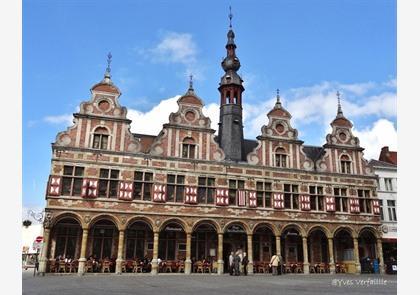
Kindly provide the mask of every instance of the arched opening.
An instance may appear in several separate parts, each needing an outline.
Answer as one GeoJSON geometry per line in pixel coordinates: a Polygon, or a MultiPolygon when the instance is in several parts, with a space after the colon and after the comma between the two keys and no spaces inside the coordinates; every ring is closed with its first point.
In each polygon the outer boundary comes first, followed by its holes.
{"type": "Polygon", "coordinates": [[[60,220],[54,225],[51,231],[51,241],[49,257],[50,258],[49,269],[50,272],[56,272],[60,271],[66,272],[70,271],[71,265],[76,271],[78,266],[78,260],[80,256],[82,233],[82,229],[78,221],[73,218],[69,217],[60,220]],[[63,265],[61,270],[59,268],[61,263],[66,262],[63,265]]]}
{"type": "Polygon", "coordinates": [[[108,149],[109,134],[107,129],[103,127],[99,127],[94,130],[93,140],[92,147],[95,149],[108,149]]]}
{"type": "Polygon", "coordinates": [[[359,251],[360,264],[362,273],[374,273],[374,261],[379,262],[378,259],[379,259],[376,250],[376,238],[374,234],[373,234],[371,230],[365,229],[360,234],[358,239],[359,251]]]}
{"type": "Polygon", "coordinates": [[[275,150],[275,153],[274,158],[275,156],[274,162],[276,167],[287,168],[287,153],[285,149],[281,147],[277,147],[275,150]]]}
{"type": "Polygon", "coordinates": [[[215,228],[212,224],[208,223],[202,223],[196,227],[192,234],[191,239],[191,259],[193,267],[193,272],[217,272],[217,255],[218,237],[217,232],[215,228]]]}
{"type": "Polygon", "coordinates": [[[283,245],[281,254],[284,259],[285,268],[284,269],[285,272],[298,273],[303,273],[303,250],[302,237],[299,231],[294,227],[289,227],[284,230],[281,236],[281,244],[283,245]]]}
{"type": "Polygon", "coordinates": [[[196,145],[194,139],[190,137],[186,137],[183,141],[182,146],[182,158],[196,159],[196,145]]]}
{"type": "Polygon", "coordinates": [[[320,229],[315,229],[309,234],[308,239],[308,260],[310,264],[310,273],[329,273],[329,265],[328,240],[324,232],[320,229]]]}
{"type": "Polygon", "coordinates": [[[266,273],[270,271],[269,263],[271,259],[272,255],[276,253],[276,243],[275,236],[272,230],[269,226],[265,225],[260,225],[255,229],[253,236],[253,260],[254,260],[253,264],[255,273],[266,273]]]}
{"type": "Polygon", "coordinates": [[[343,155],[340,157],[341,173],[351,174],[351,160],[349,156],[347,155],[343,155]]]}
{"type": "Polygon", "coordinates": [[[176,271],[177,266],[179,261],[185,261],[187,248],[186,245],[186,236],[185,232],[183,228],[180,223],[174,222],[169,222],[162,228],[159,234],[159,242],[158,257],[161,261],[159,268],[159,272],[169,272],[176,271]]]}
{"type": "Polygon", "coordinates": [[[125,236],[125,245],[124,254],[126,261],[126,270],[133,272],[151,272],[151,261],[153,257],[153,232],[150,226],[146,222],[142,221],[135,221],[134,223],[130,224],[126,231],[125,236]],[[138,264],[142,268],[136,267],[138,264]]]}
{"type": "Polygon", "coordinates": [[[348,230],[344,229],[339,229],[336,233],[334,237],[335,258],[336,266],[336,272],[347,272],[345,273],[352,272],[350,273],[356,272],[355,266],[354,255],[354,245],[352,236],[348,230]]]}
{"type": "Polygon", "coordinates": [[[230,91],[227,91],[226,94],[226,100],[228,103],[232,103],[231,98],[231,96],[230,91]]]}
{"type": "Polygon", "coordinates": [[[235,223],[228,226],[225,231],[223,241],[223,251],[224,269],[225,273],[229,271],[229,256],[231,252],[240,254],[247,253],[248,250],[247,245],[247,236],[245,228],[241,223],[235,223]]]}

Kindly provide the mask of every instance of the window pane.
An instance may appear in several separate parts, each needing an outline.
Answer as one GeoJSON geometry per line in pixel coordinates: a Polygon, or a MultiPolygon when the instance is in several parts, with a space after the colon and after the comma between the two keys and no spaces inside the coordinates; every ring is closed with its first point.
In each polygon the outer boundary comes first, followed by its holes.
{"type": "Polygon", "coordinates": [[[108,145],[108,136],[106,135],[100,135],[102,136],[101,145],[101,149],[107,149],[108,145]]]}
{"type": "Polygon", "coordinates": [[[93,144],[93,148],[98,149],[99,149],[100,143],[100,135],[96,134],[94,135],[93,144]]]}
{"type": "Polygon", "coordinates": [[[110,188],[109,197],[117,197],[118,181],[110,181],[110,188]]]}
{"type": "Polygon", "coordinates": [[[198,185],[203,186],[207,185],[206,184],[206,178],[202,177],[199,177],[198,180],[198,185]]]}
{"type": "Polygon", "coordinates": [[[133,194],[133,198],[136,199],[141,199],[141,195],[142,189],[143,184],[139,182],[134,182],[133,194]]]}
{"type": "Polygon", "coordinates": [[[257,192],[257,207],[263,207],[263,192],[257,192]]]}
{"type": "Polygon", "coordinates": [[[234,180],[229,180],[229,188],[235,189],[236,187],[236,181],[234,180]]]}
{"type": "Polygon", "coordinates": [[[80,195],[81,193],[82,188],[82,184],[83,180],[81,179],[79,179],[75,178],[73,182],[73,194],[71,195],[80,195]]]}
{"type": "Polygon", "coordinates": [[[119,178],[119,170],[111,170],[111,174],[110,178],[117,179],[119,178]]]}
{"type": "Polygon", "coordinates": [[[185,177],[180,175],[178,175],[177,178],[177,184],[184,184],[185,177]]]}
{"type": "Polygon", "coordinates": [[[194,159],[195,157],[195,145],[189,145],[189,158],[194,159]]]}
{"type": "Polygon", "coordinates": [[[145,175],[144,180],[147,181],[152,181],[153,179],[153,173],[145,173],[145,175]]]}
{"type": "Polygon", "coordinates": [[[215,189],[208,189],[207,194],[207,204],[213,204],[214,202],[215,189]]]}
{"type": "Polygon", "coordinates": [[[62,188],[61,194],[64,195],[70,195],[71,188],[71,184],[72,178],[67,177],[63,177],[62,188]]]}
{"type": "Polygon", "coordinates": [[[182,156],[183,158],[187,158],[188,156],[188,146],[187,144],[183,144],[182,147],[182,156]]]}
{"type": "Polygon", "coordinates": [[[197,192],[198,198],[198,202],[201,203],[206,203],[206,189],[202,187],[199,187],[197,192]]]}
{"type": "Polygon", "coordinates": [[[143,172],[137,171],[135,171],[134,174],[134,180],[140,181],[144,180],[142,179],[143,175],[143,172]]]}
{"type": "Polygon", "coordinates": [[[63,174],[66,175],[73,175],[73,166],[64,166],[64,170],[63,174]]]}
{"type": "Polygon", "coordinates": [[[299,196],[297,195],[293,195],[293,209],[299,209],[299,196]]]}
{"type": "Polygon", "coordinates": [[[172,202],[174,201],[175,187],[174,185],[168,185],[167,188],[167,200],[168,202],[172,202]]]}
{"type": "Polygon", "coordinates": [[[100,178],[108,178],[109,176],[109,169],[100,169],[100,178]]]}
{"type": "Polygon", "coordinates": [[[183,196],[184,190],[184,186],[177,186],[176,189],[176,202],[183,202],[183,196]]]}
{"type": "Polygon", "coordinates": [[[175,183],[175,175],[168,175],[167,178],[167,182],[170,183],[175,183]]]}
{"type": "Polygon", "coordinates": [[[240,189],[244,189],[244,181],[242,180],[238,180],[238,188],[240,189]]]}
{"type": "Polygon", "coordinates": [[[266,191],[265,198],[265,207],[269,207],[267,208],[271,207],[271,193],[267,193],[266,191]]]}
{"type": "Polygon", "coordinates": [[[318,196],[318,210],[320,211],[324,211],[324,198],[320,196],[318,196]]]}
{"type": "Polygon", "coordinates": [[[291,207],[291,203],[290,201],[291,195],[290,193],[286,193],[284,194],[285,208],[286,208],[290,209],[291,207]]]}
{"type": "Polygon", "coordinates": [[[257,190],[262,191],[263,189],[263,183],[261,182],[257,182],[257,190]]]}
{"type": "Polygon", "coordinates": [[[104,180],[99,180],[98,195],[100,197],[107,197],[107,189],[108,181],[104,180]]]}
{"type": "Polygon", "coordinates": [[[208,186],[215,186],[215,179],[213,178],[208,178],[207,182],[208,180],[208,186]]]}
{"type": "Polygon", "coordinates": [[[309,193],[311,194],[315,194],[315,187],[314,186],[310,186],[309,189],[309,193]]]}

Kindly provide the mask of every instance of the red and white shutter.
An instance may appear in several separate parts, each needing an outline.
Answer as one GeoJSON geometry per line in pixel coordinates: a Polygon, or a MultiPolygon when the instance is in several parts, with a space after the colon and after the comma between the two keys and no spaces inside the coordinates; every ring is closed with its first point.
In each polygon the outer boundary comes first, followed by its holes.
{"type": "Polygon", "coordinates": [[[222,206],[226,206],[229,205],[229,200],[228,189],[223,189],[223,188],[221,189],[216,189],[216,205],[222,206]]]}
{"type": "Polygon", "coordinates": [[[273,207],[276,209],[283,209],[284,207],[284,195],[281,193],[274,193],[273,196],[273,202],[274,200],[273,207]]]}
{"type": "Polygon", "coordinates": [[[379,200],[372,200],[373,209],[373,213],[377,215],[380,215],[380,207],[379,200]]]}
{"type": "Polygon", "coordinates": [[[241,189],[237,191],[238,202],[238,206],[246,206],[246,191],[241,189]]]}
{"type": "Polygon", "coordinates": [[[153,187],[153,201],[156,202],[166,202],[166,186],[162,184],[154,184],[153,187]]]}
{"type": "Polygon", "coordinates": [[[120,182],[119,187],[118,198],[122,200],[132,200],[133,192],[133,182],[121,181],[120,182]]]}
{"type": "Polygon", "coordinates": [[[310,196],[308,195],[300,195],[300,200],[301,210],[305,211],[309,211],[311,209],[310,204],[310,196]]]}
{"type": "Polygon", "coordinates": [[[248,195],[249,203],[249,207],[255,208],[256,206],[257,208],[257,198],[256,191],[249,191],[248,195]]]}
{"type": "Polygon", "coordinates": [[[350,212],[353,213],[358,213],[360,212],[359,199],[357,198],[350,198],[350,212]]]}
{"type": "Polygon", "coordinates": [[[96,198],[98,194],[98,180],[94,179],[83,179],[81,196],[87,198],[96,198]]]}
{"type": "Polygon", "coordinates": [[[335,197],[333,196],[326,196],[325,199],[326,207],[326,211],[328,212],[332,212],[336,211],[335,204],[335,197]]]}
{"type": "Polygon", "coordinates": [[[185,189],[185,203],[190,204],[197,204],[197,188],[192,186],[186,186],[185,189]]]}
{"type": "Polygon", "coordinates": [[[48,190],[48,195],[52,196],[56,196],[60,195],[61,181],[61,177],[59,176],[52,176],[51,174],[50,178],[48,190]]]}

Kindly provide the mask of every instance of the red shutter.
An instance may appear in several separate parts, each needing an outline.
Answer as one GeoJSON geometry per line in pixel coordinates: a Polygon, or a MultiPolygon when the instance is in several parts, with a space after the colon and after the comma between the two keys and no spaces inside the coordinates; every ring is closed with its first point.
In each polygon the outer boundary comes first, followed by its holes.
{"type": "Polygon", "coordinates": [[[56,196],[60,195],[61,187],[61,176],[52,176],[51,174],[49,182],[48,195],[52,196],[56,196]]]}
{"type": "Polygon", "coordinates": [[[97,188],[98,184],[98,180],[94,179],[83,179],[81,196],[87,198],[96,198],[98,193],[98,189],[97,188]]]}
{"type": "Polygon", "coordinates": [[[257,199],[256,192],[254,191],[249,191],[248,195],[249,199],[249,207],[255,208],[256,206],[257,208],[257,199]]]}
{"type": "Polygon", "coordinates": [[[237,191],[238,201],[238,206],[246,206],[246,191],[241,189],[237,191]]]}
{"type": "Polygon", "coordinates": [[[380,215],[380,209],[379,200],[372,200],[373,209],[373,213],[377,215],[380,215]]]}
{"type": "Polygon", "coordinates": [[[185,203],[190,204],[197,204],[197,188],[192,186],[186,186],[185,189],[185,203]]]}
{"type": "Polygon", "coordinates": [[[162,184],[154,184],[153,187],[153,201],[158,202],[166,202],[166,186],[162,184]]]}
{"type": "Polygon", "coordinates": [[[333,196],[327,196],[325,197],[326,207],[326,211],[328,212],[332,212],[336,211],[335,204],[335,197],[333,196]]]}
{"type": "Polygon", "coordinates": [[[228,189],[216,189],[216,205],[222,206],[226,206],[229,205],[229,200],[228,189]]]}
{"type": "Polygon", "coordinates": [[[357,198],[350,198],[350,212],[353,213],[359,213],[360,211],[359,199],[357,198]]]}
{"type": "Polygon", "coordinates": [[[276,209],[283,209],[284,207],[284,195],[281,193],[275,193],[274,192],[273,197],[274,202],[273,207],[276,209]]]}
{"type": "Polygon", "coordinates": [[[119,187],[118,198],[122,200],[132,200],[133,192],[133,182],[124,181],[120,181],[119,187]]]}
{"type": "Polygon", "coordinates": [[[310,196],[308,195],[302,195],[301,194],[300,199],[301,210],[305,211],[309,211],[311,209],[310,204],[310,196]]]}

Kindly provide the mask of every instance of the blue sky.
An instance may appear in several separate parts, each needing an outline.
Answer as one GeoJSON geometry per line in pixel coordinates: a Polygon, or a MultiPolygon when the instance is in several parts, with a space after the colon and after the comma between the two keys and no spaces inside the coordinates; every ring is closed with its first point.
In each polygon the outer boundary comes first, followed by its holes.
{"type": "Polygon", "coordinates": [[[276,89],[279,88],[283,103],[293,116],[292,124],[298,129],[300,138],[310,145],[322,145],[336,111],[336,90],[341,91],[344,114],[354,123],[355,133],[359,138],[367,159],[377,157],[381,146],[387,145],[396,150],[396,1],[384,0],[360,0],[233,1],[59,1],[33,1],[23,0],[23,208],[41,207],[45,205],[44,195],[51,164],[51,145],[57,133],[71,126],[71,114],[77,111],[80,102],[90,98],[89,88],[102,79],[106,64],[106,53],[112,52],[112,79],[122,91],[120,102],[129,109],[129,117],[134,120],[131,131],[157,134],[171,111],[176,111],[176,96],[185,93],[188,86],[188,74],[193,73],[196,93],[205,101],[207,114],[217,125],[219,93],[216,88],[223,73],[220,63],[225,54],[226,35],[228,28],[228,6],[232,6],[234,31],[236,35],[237,53],[242,65],[240,71],[245,82],[244,102],[245,134],[246,138],[256,138],[263,124],[267,123],[266,113],[274,104],[276,89]]]}

